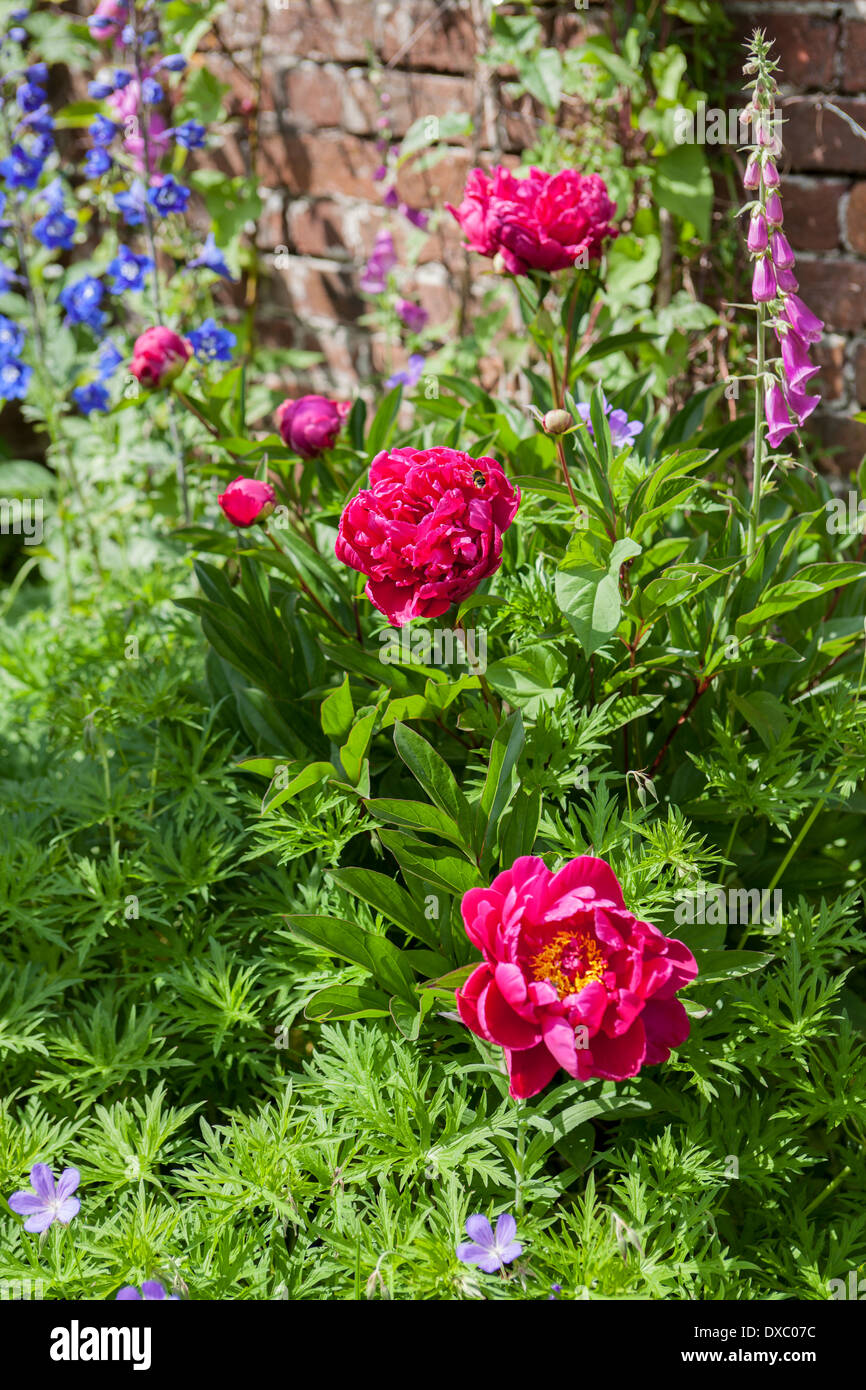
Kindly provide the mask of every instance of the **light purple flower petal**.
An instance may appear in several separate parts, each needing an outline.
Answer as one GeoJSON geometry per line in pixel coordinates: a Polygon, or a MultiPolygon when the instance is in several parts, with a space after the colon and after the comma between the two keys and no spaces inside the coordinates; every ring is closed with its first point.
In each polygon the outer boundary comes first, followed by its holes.
{"type": "Polygon", "coordinates": [[[516,1235],[516,1220],[512,1214],[505,1212],[500,1215],[496,1223],[495,1238],[496,1246],[500,1249],[513,1241],[516,1235]]]}
{"type": "Polygon", "coordinates": [[[57,1198],[61,1200],[71,1196],[76,1190],[80,1182],[80,1171],[74,1168],[65,1168],[61,1174],[57,1182],[56,1193],[57,1198]]]}
{"type": "Polygon", "coordinates": [[[162,1284],[157,1281],[144,1281],[141,1287],[142,1298],[150,1301],[164,1300],[166,1297],[166,1292],[162,1284]]]}
{"type": "Polygon", "coordinates": [[[490,1222],[483,1214],[469,1215],[465,1223],[466,1230],[472,1241],[487,1249],[492,1248],[495,1238],[490,1222]]]}
{"type": "Polygon", "coordinates": [[[126,1301],[141,1300],[141,1294],[137,1288],[133,1286],[125,1286],[118,1291],[116,1297],[116,1301],[126,1301]]]}
{"type": "Polygon", "coordinates": [[[55,1218],[55,1213],[51,1208],[43,1207],[39,1212],[29,1217],[24,1224],[24,1230],[31,1233],[41,1233],[45,1231],[52,1225],[55,1218]]]}
{"type": "Polygon", "coordinates": [[[43,1209],[45,1204],[42,1198],[26,1191],[17,1191],[10,1196],[8,1204],[12,1211],[23,1216],[31,1215],[43,1209]]]}
{"type": "Polygon", "coordinates": [[[31,1184],[38,1195],[46,1201],[54,1200],[55,1192],[55,1182],[52,1169],[47,1164],[37,1163],[32,1168],[30,1174],[31,1184]]]}
{"type": "Polygon", "coordinates": [[[523,1250],[521,1242],[513,1241],[503,1248],[499,1245],[498,1250],[500,1259],[503,1265],[508,1264],[520,1256],[523,1250]]]}
{"type": "Polygon", "coordinates": [[[69,1197],[60,1203],[56,1210],[56,1219],[66,1226],[80,1210],[80,1200],[75,1197],[69,1197]]]}
{"type": "Polygon", "coordinates": [[[484,1273],[494,1273],[502,1266],[498,1254],[472,1243],[463,1243],[457,1247],[457,1258],[463,1262],[477,1265],[484,1273]]]}

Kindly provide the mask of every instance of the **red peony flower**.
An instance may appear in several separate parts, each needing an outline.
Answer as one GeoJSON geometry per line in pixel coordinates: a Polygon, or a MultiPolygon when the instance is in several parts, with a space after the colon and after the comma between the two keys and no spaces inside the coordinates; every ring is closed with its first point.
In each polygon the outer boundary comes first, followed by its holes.
{"type": "Polygon", "coordinates": [[[279,431],[285,444],[303,458],[312,459],[333,446],[351,407],[348,403],[340,402],[318,395],[308,395],[295,400],[285,399],[277,409],[276,414],[279,431]]]}
{"type": "Polygon", "coordinates": [[[218,502],[228,520],[238,527],[245,528],[267,519],[274,510],[275,495],[274,488],[265,482],[240,476],[228,485],[225,492],[218,497],[218,502]]]}
{"type": "Polygon", "coordinates": [[[584,253],[588,262],[600,259],[604,242],[618,233],[610,220],[616,211],[601,177],[566,169],[552,175],[533,167],[526,178],[519,179],[503,166],[496,166],[491,177],[478,168],[470,173],[460,208],[446,205],[463,229],[472,248],[488,258],[500,253],[509,272],[522,276],[535,269],[553,272],[573,265],[584,253]]]}
{"type": "Polygon", "coordinates": [[[339,560],[367,575],[366,595],[395,627],[419,617],[436,617],[471,594],[482,580],[496,572],[502,560],[502,534],[513,521],[520,502],[520,492],[509,483],[498,461],[488,457],[476,459],[445,446],[423,450],[407,447],[379,454],[370,466],[369,486],[349,502],[340,519],[336,553],[339,560]]]}
{"type": "Polygon", "coordinates": [[[697,976],[697,962],[685,945],[638,919],[626,908],[619,883],[606,861],[585,856],[572,860],[554,875],[538,857],[521,857],[487,888],[472,889],[463,896],[462,910],[466,933],[485,958],[456,994],[459,1016],[475,1034],[504,1048],[512,1097],[523,1098],[536,1094],[548,1084],[560,1067],[581,1081],[597,1078],[620,1080],[637,1075],[642,1066],[662,1063],[690,1034],[686,1009],[673,995],[697,976]]]}
{"type": "Polygon", "coordinates": [[[191,349],[184,339],[172,330],[164,326],[155,326],[145,330],[137,339],[133,348],[133,356],[130,368],[132,374],[146,388],[157,388],[168,384],[179,375],[191,354],[191,349]]]}

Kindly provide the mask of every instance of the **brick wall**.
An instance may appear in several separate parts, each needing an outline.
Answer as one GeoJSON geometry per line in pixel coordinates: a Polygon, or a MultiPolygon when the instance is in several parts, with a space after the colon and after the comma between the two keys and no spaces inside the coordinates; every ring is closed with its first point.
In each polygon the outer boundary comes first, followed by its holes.
{"type": "MultiPolygon", "coordinates": [[[[482,0],[266,0],[230,0],[231,18],[222,24],[225,43],[245,71],[241,73],[221,50],[208,59],[232,89],[232,119],[218,157],[236,173],[250,164],[249,133],[244,119],[254,93],[251,79],[263,20],[263,103],[256,163],[267,201],[258,236],[271,276],[262,291],[260,319],[265,343],[320,350],[327,363],[306,382],[344,392],[384,362],[383,348],[356,324],[366,305],[358,290],[359,273],[383,219],[381,188],[375,181],[378,104],[367,66],[371,52],[383,67],[381,90],[389,92],[394,132],[399,138],[417,117],[469,110],[479,131],[423,177],[410,173],[400,181],[401,197],[430,209],[459,197],[466,171],[476,159],[513,158],[531,141],[539,114],[527,100],[512,108],[477,57],[485,41],[482,0]]],[[[856,464],[866,448],[866,428],[849,419],[853,409],[866,409],[866,141],[821,102],[827,98],[866,128],[866,0],[763,0],[758,6],[736,0],[725,8],[743,34],[759,23],[777,41],[786,125],[783,171],[787,232],[797,254],[802,296],[826,319],[827,336],[820,350],[824,407],[819,423],[823,465],[832,469],[856,464]]],[[[447,215],[435,221],[424,246],[415,289],[435,325],[453,322],[463,294],[477,292],[478,278],[468,275],[459,230],[447,215]]],[[[587,28],[605,24],[604,5],[594,0],[588,12],[569,4],[541,4],[548,32],[562,46],[579,44],[587,28]]],[[[399,216],[389,224],[399,233],[399,216]]]]}

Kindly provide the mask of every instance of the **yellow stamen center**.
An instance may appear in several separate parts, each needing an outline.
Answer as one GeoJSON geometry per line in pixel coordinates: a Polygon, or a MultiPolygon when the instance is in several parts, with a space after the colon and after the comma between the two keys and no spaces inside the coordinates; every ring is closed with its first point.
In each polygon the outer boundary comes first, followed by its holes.
{"type": "Polygon", "coordinates": [[[607,967],[607,962],[595,938],[586,930],[563,930],[552,938],[542,950],[531,959],[531,966],[535,980],[548,980],[557,990],[560,999],[580,992],[593,981],[602,979],[607,967]]]}

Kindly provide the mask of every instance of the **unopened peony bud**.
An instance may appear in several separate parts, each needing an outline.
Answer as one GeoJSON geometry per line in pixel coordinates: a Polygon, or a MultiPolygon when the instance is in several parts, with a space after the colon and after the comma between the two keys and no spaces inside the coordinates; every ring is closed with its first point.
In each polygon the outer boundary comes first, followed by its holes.
{"type": "Polygon", "coordinates": [[[218,502],[229,521],[239,528],[247,528],[255,524],[264,522],[274,511],[275,492],[270,484],[254,479],[239,476],[229,484],[225,492],[218,497],[218,502]]]}
{"type": "Polygon", "coordinates": [[[131,373],[145,388],[154,389],[168,385],[180,374],[191,354],[191,349],[182,337],[167,327],[161,325],[149,328],[138,337],[133,348],[133,356],[130,368],[131,373]]]}
{"type": "Polygon", "coordinates": [[[545,414],[543,418],[543,428],[549,435],[562,435],[574,426],[574,420],[568,411],[563,409],[553,409],[545,414]]]}

